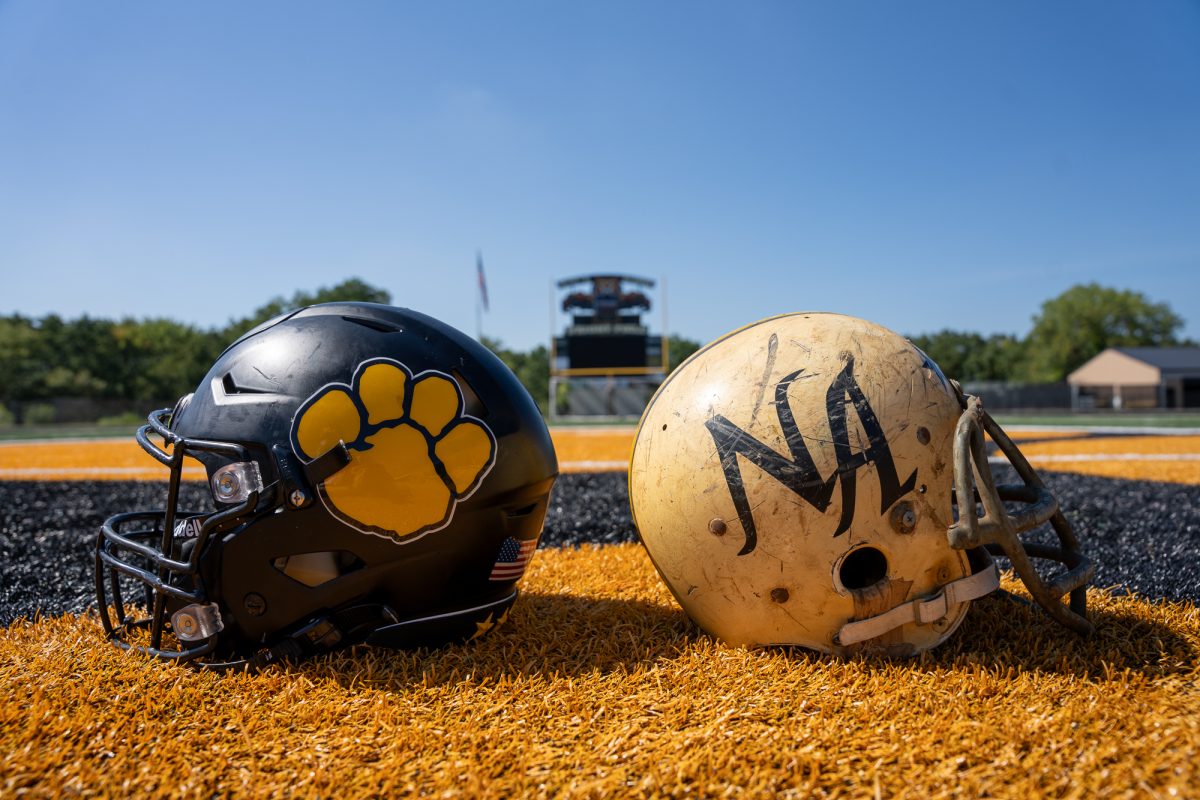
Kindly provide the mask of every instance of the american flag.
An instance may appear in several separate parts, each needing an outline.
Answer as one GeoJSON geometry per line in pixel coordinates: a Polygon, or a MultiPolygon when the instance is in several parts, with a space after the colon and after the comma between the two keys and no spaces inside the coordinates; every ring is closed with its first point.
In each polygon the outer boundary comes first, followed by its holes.
{"type": "Polygon", "coordinates": [[[502,544],[489,579],[493,581],[505,581],[519,578],[523,573],[537,545],[537,539],[532,539],[520,541],[509,536],[502,544]]]}

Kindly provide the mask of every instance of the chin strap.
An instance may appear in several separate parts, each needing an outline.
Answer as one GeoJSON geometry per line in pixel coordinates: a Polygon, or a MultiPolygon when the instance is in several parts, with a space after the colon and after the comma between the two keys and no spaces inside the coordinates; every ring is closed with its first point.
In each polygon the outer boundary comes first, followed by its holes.
{"type": "Polygon", "coordinates": [[[282,661],[295,662],[355,644],[401,648],[436,646],[453,642],[465,642],[483,635],[504,622],[518,592],[515,587],[501,598],[469,608],[420,618],[403,620],[387,605],[365,604],[350,607],[315,620],[288,635],[272,646],[261,649],[248,658],[222,662],[196,660],[189,663],[199,668],[221,672],[243,670],[253,672],[282,661]]]}
{"type": "Polygon", "coordinates": [[[320,618],[301,628],[269,648],[261,649],[249,658],[225,662],[192,661],[198,668],[222,672],[233,670],[243,670],[254,672],[281,661],[297,661],[361,642],[382,625],[394,624],[397,620],[396,613],[386,606],[375,604],[366,604],[348,608],[329,616],[320,618]]]}
{"type": "Polygon", "coordinates": [[[968,576],[947,584],[931,596],[912,600],[879,615],[845,624],[834,637],[834,645],[845,646],[875,638],[909,623],[928,624],[943,618],[957,605],[983,597],[999,588],[999,573],[994,563],[988,558],[986,565],[968,576]]]}

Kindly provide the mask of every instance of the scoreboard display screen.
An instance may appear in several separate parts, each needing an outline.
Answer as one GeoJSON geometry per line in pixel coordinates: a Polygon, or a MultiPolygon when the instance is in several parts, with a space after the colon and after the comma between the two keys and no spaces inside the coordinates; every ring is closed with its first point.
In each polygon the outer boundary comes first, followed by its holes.
{"type": "Polygon", "coordinates": [[[627,368],[648,366],[648,344],[646,335],[584,335],[566,337],[559,340],[559,354],[568,356],[571,368],[627,368]]]}

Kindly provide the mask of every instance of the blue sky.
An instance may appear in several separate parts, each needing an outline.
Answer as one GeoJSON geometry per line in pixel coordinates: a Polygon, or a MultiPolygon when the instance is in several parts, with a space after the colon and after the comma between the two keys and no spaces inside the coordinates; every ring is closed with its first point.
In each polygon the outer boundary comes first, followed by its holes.
{"type": "Polygon", "coordinates": [[[483,332],[523,349],[548,339],[550,280],[599,270],[667,279],[670,331],[704,341],[762,316],[792,310],[828,310],[862,316],[910,334],[946,328],[1025,334],[1041,303],[1076,283],[1095,281],[1167,302],[1188,321],[1184,333],[1200,339],[1200,5],[1180,2],[917,2],[165,3],[0,0],[0,313],[169,317],[213,327],[272,298],[358,276],[391,291],[395,301],[475,332],[474,253],[484,253],[491,301],[483,332]]]}

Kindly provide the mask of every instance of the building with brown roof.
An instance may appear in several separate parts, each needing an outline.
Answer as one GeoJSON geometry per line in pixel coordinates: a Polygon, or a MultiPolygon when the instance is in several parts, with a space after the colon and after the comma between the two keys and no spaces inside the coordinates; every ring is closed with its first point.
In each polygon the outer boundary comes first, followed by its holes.
{"type": "Polygon", "coordinates": [[[1129,347],[1106,349],[1068,375],[1067,381],[1071,388],[1072,407],[1077,409],[1182,408],[1200,408],[1200,347],[1129,347]]]}

